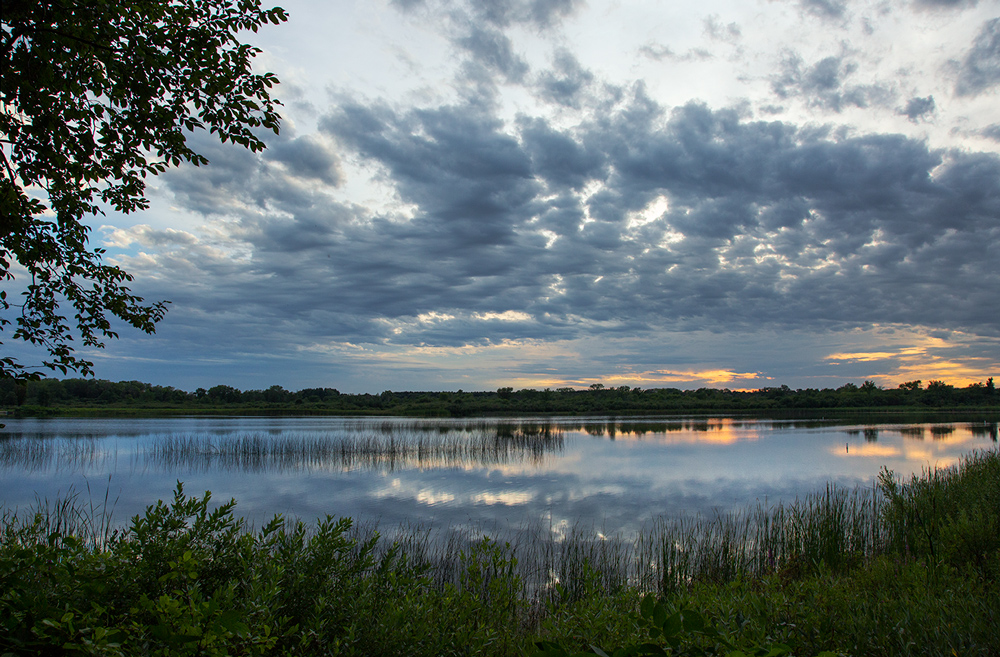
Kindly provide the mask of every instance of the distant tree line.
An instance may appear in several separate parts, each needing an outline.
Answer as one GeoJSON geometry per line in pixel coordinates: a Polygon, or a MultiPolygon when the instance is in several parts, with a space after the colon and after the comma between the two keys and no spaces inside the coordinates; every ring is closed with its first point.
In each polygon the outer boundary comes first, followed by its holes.
{"type": "Polygon", "coordinates": [[[850,383],[835,389],[792,389],[787,386],[770,387],[749,391],[709,388],[686,390],[671,388],[606,387],[595,383],[587,389],[560,388],[539,390],[502,387],[495,391],[463,392],[394,392],[346,394],[332,388],[308,388],[293,392],[276,385],[265,389],[241,390],[224,384],[192,392],[135,381],[115,382],[91,379],[47,379],[31,381],[0,380],[0,406],[22,413],[42,412],[46,409],[109,408],[189,409],[194,410],[228,409],[355,414],[385,414],[451,416],[459,417],[480,414],[550,413],[648,413],[694,411],[753,411],[838,408],[855,409],[882,407],[931,408],[1000,406],[1000,399],[992,378],[961,388],[939,381],[911,381],[886,390],[867,380],[860,386],[850,383]]]}

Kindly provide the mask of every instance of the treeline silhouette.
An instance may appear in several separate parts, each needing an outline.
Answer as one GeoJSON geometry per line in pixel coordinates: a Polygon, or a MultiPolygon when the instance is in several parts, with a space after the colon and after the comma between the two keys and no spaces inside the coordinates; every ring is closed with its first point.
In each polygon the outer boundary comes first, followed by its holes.
{"type": "Polygon", "coordinates": [[[685,390],[673,388],[643,389],[629,386],[607,387],[597,383],[584,390],[568,388],[515,390],[509,386],[494,391],[462,392],[394,392],[347,394],[332,388],[308,388],[292,392],[277,385],[261,390],[241,390],[224,384],[192,392],[135,381],[115,382],[91,379],[46,379],[35,381],[0,380],[0,406],[16,414],[36,414],[75,408],[172,409],[209,412],[213,409],[248,411],[465,417],[482,414],[566,413],[648,413],[830,409],[990,407],[1000,406],[1000,399],[992,379],[961,388],[939,381],[911,381],[886,390],[867,380],[860,386],[850,383],[835,389],[792,389],[787,386],[769,387],[748,391],[708,388],[685,390]]]}

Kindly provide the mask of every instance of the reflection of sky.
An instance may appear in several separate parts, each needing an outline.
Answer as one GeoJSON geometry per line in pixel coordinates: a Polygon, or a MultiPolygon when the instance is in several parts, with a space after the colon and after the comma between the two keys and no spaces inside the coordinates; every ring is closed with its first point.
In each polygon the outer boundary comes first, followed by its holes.
{"type": "MultiPolygon", "coordinates": [[[[38,498],[52,500],[73,490],[99,503],[108,492],[119,521],[130,517],[158,498],[168,498],[179,479],[191,495],[211,490],[216,501],[237,498],[239,512],[258,524],[277,512],[310,520],[328,514],[379,520],[383,525],[524,526],[541,520],[555,526],[580,523],[614,531],[633,531],[652,517],[728,510],[757,502],[787,501],[821,489],[829,482],[848,487],[871,482],[883,466],[903,476],[929,468],[951,465],[974,448],[993,448],[997,428],[972,424],[841,426],[715,418],[682,423],[553,421],[560,438],[541,458],[515,450],[492,463],[427,459],[418,464],[348,469],[316,461],[299,468],[277,467],[249,470],[199,466],[198,457],[169,466],[149,458],[150,447],[168,436],[193,435],[216,441],[249,434],[292,442],[296,436],[326,435],[331,440],[390,434],[402,440],[445,441],[474,434],[458,421],[360,420],[329,418],[180,418],[148,420],[9,420],[0,445],[0,500],[8,507],[26,508],[38,498]]],[[[496,421],[487,421],[477,429],[495,432],[496,421]]]]}

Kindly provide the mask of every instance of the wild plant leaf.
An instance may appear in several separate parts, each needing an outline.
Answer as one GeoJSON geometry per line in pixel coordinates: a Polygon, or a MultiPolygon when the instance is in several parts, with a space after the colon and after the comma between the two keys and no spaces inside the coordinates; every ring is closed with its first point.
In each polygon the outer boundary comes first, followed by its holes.
{"type": "Polygon", "coordinates": [[[681,631],[683,627],[681,612],[677,611],[668,618],[666,618],[658,624],[662,627],[663,635],[668,638],[676,637],[681,631]]]}
{"type": "Polygon", "coordinates": [[[654,609],[657,603],[656,596],[651,593],[647,593],[643,598],[640,604],[640,613],[643,618],[651,621],[654,616],[654,609]]]}
{"type": "Polygon", "coordinates": [[[682,615],[683,621],[683,627],[685,631],[695,633],[701,632],[705,627],[705,621],[702,615],[693,610],[685,610],[682,615]]]}

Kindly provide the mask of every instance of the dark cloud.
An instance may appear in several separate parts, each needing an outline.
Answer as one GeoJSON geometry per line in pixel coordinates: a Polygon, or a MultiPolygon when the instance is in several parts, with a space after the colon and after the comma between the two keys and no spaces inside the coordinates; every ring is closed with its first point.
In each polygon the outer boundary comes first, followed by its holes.
{"type": "Polygon", "coordinates": [[[925,117],[934,113],[935,109],[935,102],[933,96],[922,97],[913,97],[907,102],[906,106],[898,110],[899,114],[907,116],[910,121],[916,122],[925,117]]]}
{"type": "Polygon", "coordinates": [[[845,17],[847,6],[846,0],[800,0],[800,5],[806,12],[828,19],[839,19],[845,17]]]}
{"type": "Polygon", "coordinates": [[[581,99],[587,88],[594,80],[593,74],[582,67],[577,59],[567,51],[558,51],[555,56],[552,71],[546,71],[539,75],[537,85],[539,96],[545,99],[567,107],[578,109],[581,105],[581,99]]]}
{"type": "Polygon", "coordinates": [[[388,168],[403,200],[418,205],[426,216],[447,221],[451,228],[478,234],[488,242],[513,229],[513,224],[524,219],[513,213],[531,200],[538,185],[530,170],[530,160],[515,138],[502,132],[502,124],[493,117],[466,107],[450,107],[399,114],[380,106],[346,105],[337,113],[322,120],[320,127],[363,156],[377,161],[388,168]]]}
{"type": "Polygon", "coordinates": [[[135,238],[157,253],[165,292],[143,291],[186,308],[176,321],[196,311],[230,319],[246,339],[265,349],[265,326],[288,346],[336,340],[357,344],[481,345],[516,339],[543,340],[594,335],[638,335],[650,330],[822,329],[888,323],[930,325],[995,335],[996,289],[1000,289],[1000,158],[992,154],[930,150],[926,143],[898,135],[845,136],[829,130],[800,128],[780,121],[750,121],[736,111],[691,104],[667,111],[637,86],[607,109],[567,129],[535,116],[506,125],[487,108],[462,104],[414,111],[345,99],[319,123],[324,136],[372,167],[410,210],[404,215],[379,215],[332,199],[329,184],[295,168],[321,140],[288,137],[267,158],[221,145],[208,169],[183,168],[164,177],[178,204],[204,213],[229,215],[229,244],[201,242],[186,234],[146,233],[135,238]]]}
{"type": "Polygon", "coordinates": [[[469,35],[456,40],[457,44],[472,56],[473,60],[489,70],[501,74],[508,82],[520,82],[528,72],[529,67],[525,60],[515,53],[510,39],[500,31],[490,28],[473,27],[469,35]]]}
{"type": "Polygon", "coordinates": [[[411,11],[418,7],[422,7],[426,4],[425,0],[390,0],[390,3],[399,9],[405,11],[411,11]]]}
{"type": "Polygon", "coordinates": [[[943,9],[965,9],[974,7],[978,4],[978,0],[915,0],[915,5],[922,8],[943,9]]]}
{"type": "Polygon", "coordinates": [[[984,23],[968,52],[958,68],[958,79],[956,85],[956,94],[960,96],[973,96],[978,95],[991,89],[1000,83],[1000,18],[995,18],[984,23]]]}
{"type": "Polygon", "coordinates": [[[555,130],[545,121],[541,119],[522,118],[519,123],[520,135],[526,152],[531,158],[534,175],[545,181],[555,189],[568,188],[575,190],[581,189],[588,181],[604,176],[605,154],[589,148],[572,135],[555,130]]]}
{"type": "Polygon", "coordinates": [[[282,162],[294,173],[302,177],[315,179],[336,186],[340,181],[340,174],[338,168],[338,161],[336,155],[320,142],[308,136],[303,136],[284,142],[280,142],[269,147],[265,152],[265,156],[269,159],[282,162]]]}
{"type": "MultiPolygon", "coordinates": [[[[525,58],[516,52],[508,31],[516,27],[544,31],[554,28],[582,4],[582,0],[493,0],[486,2],[455,0],[399,0],[392,3],[400,10],[411,13],[421,11],[431,15],[440,25],[444,34],[466,58],[460,64],[456,80],[458,92],[463,99],[484,106],[497,102],[499,82],[523,84],[531,68],[525,58]]],[[[557,56],[554,71],[542,73],[538,81],[538,88],[551,100],[576,106],[574,95],[578,88],[588,82],[589,73],[582,70],[573,56],[563,53],[557,56]]]]}
{"type": "Polygon", "coordinates": [[[781,72],[772,78],[772,89],[782,99],[802,96],[810,105],[827,110],[838,112],[849,106],[864,108],[871,106],[888,106],[896,96],[890,88],[880,84],[866,85],[851,84],[847,81],[858,69],[857,65],[843,57],[833,56],[827,57],[811,65],[806,65],[797,54],[792,53],[786,56],[781,65],[781,72]]]}
{"type": "Polygon", "coordinates": [[[468,2],[474,16],[491,24],[503,27],[514,23],[529,24],[541,28],[550,27],[570,15],[582,4],[582,0],[493,0],[489,2],[468,2]]]}
{"type": "Polygon", "coordinates": [[[553,27],[567,17],[571,15],[583,4],[583,0],[491,0],[487,2],[480,2],[476,0],[457,1],[439,0],[390,0],[392,4],[402,11],[411,12],[419,8],[425,8],[436,12],[465,14],[473,18],[476,24],[487,24],[495,27],[504,28],[514,24],[528,25],[541,29],[553,27]]]}
{"type": "Polygon", "coordinates": [[[979,131],[981,135],[985,137],[994,141],[1000,142],[1000,123],[992,124],[984,128],[979,131]]]}

